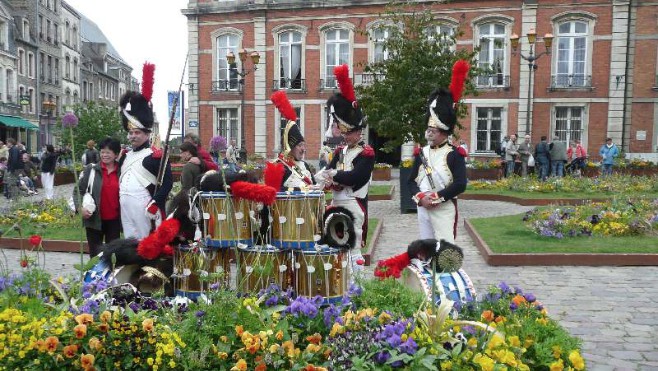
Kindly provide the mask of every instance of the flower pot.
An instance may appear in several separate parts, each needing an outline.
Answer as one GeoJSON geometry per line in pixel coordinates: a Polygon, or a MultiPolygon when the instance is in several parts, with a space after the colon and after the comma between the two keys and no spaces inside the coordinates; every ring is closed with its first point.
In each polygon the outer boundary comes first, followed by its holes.
{"type": "Polygon", "coordinates": [[[585,167],[582,171],[582,175],[588,177],[596,177],[600,175],[600,169],[596,167],[585,167]]]}
{"type": "Polygon", "coordinates": [[[74,183],[75,181],[75,177],[72,171],[68,170],[63,170],[65,171],[57,171],[55,174],[54,180],[54,184],[55,186],[74,183]]]}
{"type": "Polygon", "coordinates": [[[387,181],[391,179],[391,168],[375,168],[373,171],[372,176],[372,180],[379,181],[387,181]]]}
{"type": "Polygon", "coordinates": [[[466,168],[466,174],[467,178],[471,180],[496,180],[501,178],[501,169],[499,168],[480,169],[466,168]]]}

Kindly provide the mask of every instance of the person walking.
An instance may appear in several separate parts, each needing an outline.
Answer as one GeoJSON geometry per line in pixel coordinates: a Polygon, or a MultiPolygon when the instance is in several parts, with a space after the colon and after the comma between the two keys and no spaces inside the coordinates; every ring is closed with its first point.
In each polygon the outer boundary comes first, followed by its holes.
{"type": "Polygon", "coordinates": [[[517,135],[512,133],[506,147],[505,162],[506,160],[506,176],[509,177],[515,174],[516,161],[518,160],[519,154],[518,150],[519,146],[517,143],[517,135]]]}
{"type": "Polygon", "coordinates": [[[108,137],[100,142],[99,146],[100,150],[98,163],[91,163],[84,168],[78,187],[74,189],[73,197],[76,208],[82,217],[86,233],[90,258],[100,254],[102,244],[107,243],[120,238],[121,228],[119,190],[119,166],[117,159],[121,152],[120,141],[108,137]],[[96,206],[94,211],[89,210],[79,203],[88,188],[96,206]],[[80,198],[75,192],[79,192],[80,198]]]}
{"type": "Polygon", "coordinates": [[[94,140],[88,140],[86,146],[87,144],[87,148],[85,151],[83,155],[83,162],[82,160],[83,165],[95,164],[99,162],[99,154],[98,150],[96,150],[95,146],[96,144],[94,140]]]}
{"type": "Polygon", "coordinates": [[[44,189],[45,195],[45,199],[50,200],[54,199],[54,180],[58,156],[54,149],[53,145],[49,144],[45,146],[46,150],[42,156],[41,167],[41,182],[44,189]]]}
{"type": "Polygon", "coordinates": [[[226,152],[225,159],[229,167],[229,168],[232,172],[236,172],[238,171],[237,166],[237,155],[236,144],[235,139],[231,139],[230,142],[229,146],[227,147],[226,152]]]}
{"type": "Polygon", "coordinates": [[[534,154],[537,174],[540,181],[544,181],[548,178],[551,159],[550,156],[549,144],[547,142],[547,136],[541,136],[539,144],[535,148],[534,154]]]}
{"type": "Polygon", "coordinates": [[[612,138],[608,137],[605,144],[602,145],[599,152],[602,160],[602,176],[607,176],[612,175],[613,168],[614,164],[614,159],[619,156],[619,150],[617,146],[613,143],[612,138]]]}
{"type": "Polygon", "coordinates": [[[528,173],[528,164],[531,157],[534,151],[533,145],[531,143],[531,136],[527,133],[524,138],[524,142],[519,144],[518,151],[520,156],[521,164],[521,173],[522,177],[526,177],[528,173]]]}
{"type": "Polygon", "coordinates": [[[564,166],[567,160],[567,148],[566,142],[560,141],[558,136],[556,134],[549,146],[549,150],[551,162],[551,176],[564,177],[564,166]]]}

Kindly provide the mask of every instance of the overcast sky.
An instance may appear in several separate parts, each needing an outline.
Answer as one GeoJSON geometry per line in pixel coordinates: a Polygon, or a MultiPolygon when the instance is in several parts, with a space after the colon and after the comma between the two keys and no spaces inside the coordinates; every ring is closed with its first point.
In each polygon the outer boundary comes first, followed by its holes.
{"type": "MultiPolygon", "coordinates": [[[[133,69],[133,76],[141,82],[142,64],[146,61],[156,64],[153,101],[155,112],[162,126],[169,121],[169,113],[167,107],[167,90],[178,90],[187,51],[187,18],[181,14],[181,9],[187,8],[188,0],[64,0],[72,7],[98,25],[120,55],[133,69]]],[[[187,84],[187,73],[183,82],[187,84]]],[[[163,136],[165,128],[161,128],[163,136]]]]}

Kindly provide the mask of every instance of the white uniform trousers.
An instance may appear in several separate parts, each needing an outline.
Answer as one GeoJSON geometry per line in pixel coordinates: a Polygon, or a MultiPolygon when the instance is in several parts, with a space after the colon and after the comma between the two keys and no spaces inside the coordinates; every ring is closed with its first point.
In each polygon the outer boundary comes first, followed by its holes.
{"type": "Polygon", "coordinates": [[[360,274],[363,269],[363,265],[357,264],[357,261],[364,259],[361,251],[361,247],[363,239],[363,227],[365,220],[365,214],[363,210],[356,200],[336,200],[332,200],[332,205],[343,207],[351,212],[354,218],[355,242],[355,246],[350,251],[349,257],[352,276],[352,282],[360,274]]]}
{"type": "Polygon", "coordinates": [[[454,244],[455,240],[454,236],[456,228],[456,219],[457,211],[456,204],[450,200],[440,204],[436,208],[428,209],[419,206],[417,209],[417,216],[419,224],[420,236],[421,239],[425,239],[434,238],[439,241],[443,239],[448,242],[454,244]]]}
{"type": "Polygon", "coordinates": [[[53,173],[47,173],[43,172],[42,174],[41,172],[41,180],[45,193],[45,199],[50,200],[54,199],[54,178],[55,174],[53,173]]]}
{"type": "Polygon", "coordinates": [[[124,236],[124,238],[134,238],[141,240],[150,234],[151,228],[151,221],[145,214],[146,205],[151,201],[151,196],[147,193],[143,195],[120,194],[121,219],[124,236]]]}

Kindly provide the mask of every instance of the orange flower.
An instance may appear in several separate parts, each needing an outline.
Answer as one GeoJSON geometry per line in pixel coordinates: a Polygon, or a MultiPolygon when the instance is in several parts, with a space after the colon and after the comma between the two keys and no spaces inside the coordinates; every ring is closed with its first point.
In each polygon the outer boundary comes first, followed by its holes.
{"type": "Polygon", "coordinates": [[[526,302],[526,300],[522,295],[518,295],[518,293],[512,300],[512,302],[516,304],[518,306],[522,305],[521,304],[526,302]]]}
{"type": "Polygon", "coordinates": [[[237,325],[235,328],[236,334],[240,337],[241,337],[244,331],[244,330],[242,325],[237,325]]]}
{"type": "Polygon", "coordinates": [[[266,364],[261,362],[255,367],[255,371],[263,371],[267,370],[267,368],[266,364]]]}
{"type": "Polygon", "coordinates": [[[494,319],[494,313],[490,310],[486,310],[482,312],[481,317],[485,320],[489,322],[493,321],[494,319]]]}
{"type": "Polygon", "coordinates": [[[81,324],[74,327],[74,331],[76,338],[80,339],[86,336],[87,330],[87,326],[83,324],[81,324]]]}
{"type": "Polygon", "coordinates": [[[109,311],[105,311],[100,314],[100,318],[101,322],[106,323],[111,320],[112,315],[111,314],[109,311]]]}
{"type": "Polygon", "coordinates": [[[89,347],[94,350],[99,350],[102,346],[101,342],[100,341],[97,337],[92,337],[89,341],[89,347]]]}
{"type": "Polygon", "coordinates": [[[319,333],[315,333],[315,334],[306,337],[306,339],[307,341],[314,344],[319,344],[322,339],[322,337],[319,333]]]}
{"type": "Polygon", "coordinates": [[[59,343],[59,342],[58,338],[54,336],[49,336],[51,337],[46,338],[46,349],[50,352],[52,352],[56,350],[59,343]]]}
{"type": "Polygon", "coordinates": [[[282,331],[280,329],[276,334],[275,336],[277,340],[281,341],[282,340],[284,335],[282,331]]]}
{"type": "Polygon", "coordinates": [[[100,331],[105,333],[109,331],[109,325],[105,323],[101,323],[103,324],[99,324],[98,329],[100,331]]]}
{"type": "Polygon", "coordinates": [[[498,323],[504,322],[506,318],[503,316],[498,316],[495,318],[495,322],[498,323]]]}
{"type": "Polygon", "coordinates": [[[246,371],[247,369],[247,364],[245,360],[240,358],[233,368],[230,369],[233,371],[246,371]]]}
{"type": "Polygon", "coordinates": [[[143,330],[147,332],[151,332],[153,330],[154,324],[153,320],[151,319],[145,319],[142,323],[143,330]]]}
{"type": "Polygon", "coordinates": [[[85,325],[93,323],[93,316],[90,314],[84,313],[75,317],[76,322],[79,324],[83,324],[85,325]]]}
{"type": "Polygon", "coordinates": [[[41,352],[45,351],[46,349],[46,344],[44,340],[40,339],[38,340],[37,340],[34,346],[34,348],[41,352]]]}
{"type": "Polygon", "coordinates": [[[63,354],[68,358],[73,358],[76,354],[78,350],[78,346],[74,344],[66,346],[63,349],[63,354]]]}
{"type": "Polygon", "coordinates": [[[81,365],[83,368],[87,369],[93,366],[95,360],[95,356],[92,354],[82,354],[80,359],[81,365]]]}

